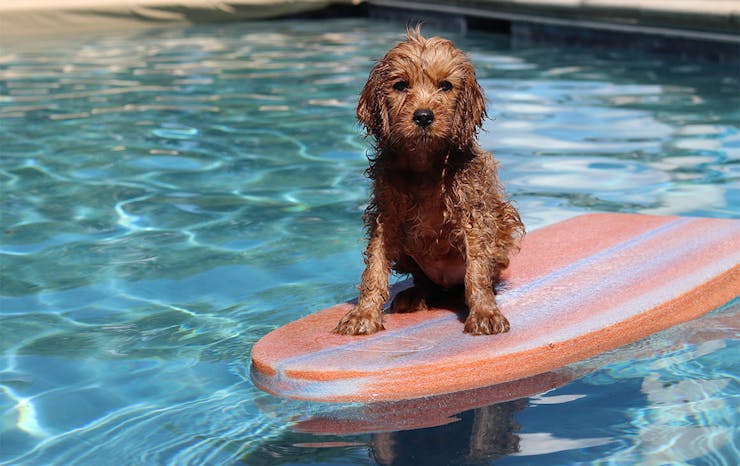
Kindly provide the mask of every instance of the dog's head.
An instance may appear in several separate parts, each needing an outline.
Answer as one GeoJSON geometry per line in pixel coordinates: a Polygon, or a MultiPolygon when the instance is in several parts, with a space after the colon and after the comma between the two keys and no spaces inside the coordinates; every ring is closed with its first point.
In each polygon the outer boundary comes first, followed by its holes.
{"type": "Polygon", "coordinates": [[[463,52],[457,49],[451,41],[437,37],[427,39],[422,36],[418,27],[407,30],[407,39],[394,47],[374,66],[359,99],[357,117],[371,135],[375,137],[377,145],[383,149],[401,149],[429,154],[448,150],[451,146],[463,149],[472,144],[486,114],[483,93],[476,79],[474,68],[463,52]]]}

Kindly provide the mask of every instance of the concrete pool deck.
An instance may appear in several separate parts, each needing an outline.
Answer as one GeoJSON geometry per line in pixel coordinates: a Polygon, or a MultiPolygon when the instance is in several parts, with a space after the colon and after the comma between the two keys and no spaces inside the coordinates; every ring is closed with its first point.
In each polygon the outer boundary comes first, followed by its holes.
{"type": "Polygon", "coordinates": [[[300,14],[323,9],[333,5],[359,5],[363,0],[102,0],[0,0],[0,37],[65,34],[87,31],[108,31],[116,29],[136,28],[266,19],[300,14]]]}
{"type": "Polygon", "coordinates": [[[438,1],[364,0],[111,0],[104,2],[97,0],[3,0],[0,4],[0,36],[51,34],[92,30],[104,31],[116,28],[156,26],[270,18],[300,14],[338,5],[377,8],[390,8],[447,15],[456,15],[509,21],[591,28],[630,32],[638,29],[652,33],[740,43],[740,3],[736,0],[463,0],[448,2],[438,1]]]}

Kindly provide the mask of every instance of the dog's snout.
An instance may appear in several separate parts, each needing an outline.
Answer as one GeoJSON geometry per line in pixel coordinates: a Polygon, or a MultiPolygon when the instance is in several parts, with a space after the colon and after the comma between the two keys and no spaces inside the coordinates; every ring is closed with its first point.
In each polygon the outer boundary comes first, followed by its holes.
{"type": "Polygon", "coordinates": [[[434,114],[431,110],[427,109],[419,109],[414,112],[413,117],[413,121],[419,126],[423,128],[427,127],[433,122],[434,118],[434,114]]]}

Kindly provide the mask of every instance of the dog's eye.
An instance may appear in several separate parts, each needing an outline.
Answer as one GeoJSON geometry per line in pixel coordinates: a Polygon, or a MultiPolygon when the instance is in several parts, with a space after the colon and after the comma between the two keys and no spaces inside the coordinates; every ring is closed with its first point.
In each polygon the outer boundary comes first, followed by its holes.
{"type": "Polygon", "coordinates": [[[446,92],[451,90],[453,87],[453,86],[449,81],[445,80],[444,80],[439,83],[439,87],[442,91],[446,92]]]}
{"type": "Polygon", "coordinates": [[[393,84],[393,88],[397,91],[403,91],[407,89],[408,87],[408,82],[406,81],[401,80],[393,84]]]}

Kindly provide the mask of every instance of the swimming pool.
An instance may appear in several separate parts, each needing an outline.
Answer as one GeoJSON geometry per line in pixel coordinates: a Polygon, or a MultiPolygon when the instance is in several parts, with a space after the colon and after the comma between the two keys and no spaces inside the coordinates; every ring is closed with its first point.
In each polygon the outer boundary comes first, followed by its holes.
{"type": "MultiPolygon", "coordinates": [[[[354,122],[354,105],[372,62],[400,38],[401,25],[353,20],[259,22],[35,40],[8,46],[0,57],[0,178],[2,182],[2,300],[0,304],[0,464],[386,464],[421,464],[425,451],[440,463],[555,464],[736,464],[738,460],[738,303],[634,345],[573,367],[573,379],[544,394],[460,413],[457,423],[398,432],[322,435],[305,428],[309,420],[354,409],[276,399],[259,391],[248,380],[249,351],[253,343],[270,329],[353,296],[362,268],[363,233],[360,218],[368,193],[363,173],[368,146],[354,122]],[[471,427],[480,412],[498,421],[486,447],[471,454],[471,427]]],[[[554,47],[511,48],[505,36],[472,33],[451,38],[470,54],[491,103],[481,143],[501,160],[503,178],[530,230],[587,211],[609,211],[739,217],[740,79],[733,65],[712,65],[631,51],[567,49],[554,47]]]]}

